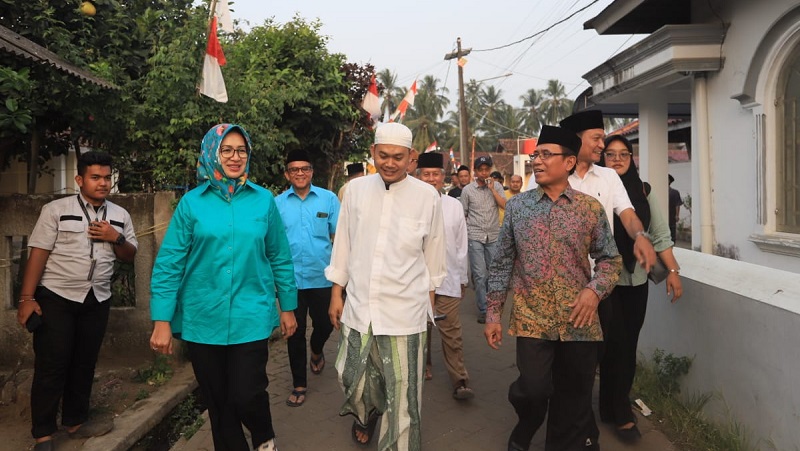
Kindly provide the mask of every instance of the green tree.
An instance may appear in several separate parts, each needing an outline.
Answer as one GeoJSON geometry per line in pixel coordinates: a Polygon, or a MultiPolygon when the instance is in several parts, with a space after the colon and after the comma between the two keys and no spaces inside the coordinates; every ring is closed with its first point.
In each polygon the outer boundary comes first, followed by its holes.
{"type": "Polygon", "coordinates": [[[393,114],[404,94],[403,90],[404,89],[397,84],[397,75],[389,69],[382,69],[376,76],[378,82],[382,88],[380,92],[383,97],[383,101],[381,105],[382,111],[386,111],[388,109],[389,114],[393,114]]]}
{"type": "Polygon", "coordinates": [[[422,151],[437,139],[439,131],[439,121],[444,113],[446,108],[449,104],[449,100],[446,95],[448,91],[446,87],[440,87],[438,78],[427,74],[419,84],[413,109],[409,109],[406,123],[415,135],[413,145],[415,149],[422,151]]]}
{"type": "Polygon", "coordinates": [[[543,118],[547,124],[554,125],[564,118],[570,115],[572,108],[572,101],[566,97],[565,89],[559,80],[551,79],[543,93],[544,99],[541,104],[543,111],[543,118]]]}
{"type": "Polygon", "coordinates": [[[525,112],[524,123],[524,128],[526,136],[533,136],[538,135],[542,125],[542,115],[541,106],[543,102],[543,96],[541,91],[534,89],[529,89],[526,93],[520,96],[520,99],[523,103],[523,108],[525,112]]]}

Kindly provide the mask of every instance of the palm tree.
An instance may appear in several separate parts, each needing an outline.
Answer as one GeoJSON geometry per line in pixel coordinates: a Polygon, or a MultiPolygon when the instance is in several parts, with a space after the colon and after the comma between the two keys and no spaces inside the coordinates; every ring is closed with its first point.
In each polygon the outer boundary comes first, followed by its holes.
{"type": "Polygon", "coordinates": [[[384,112],[388,106],[389,114],[394,112],[404,94],[402,88],[397,85],[397,75],[389,69],[382,69],[376,76],[377,80],[383,87],[383,93],[384,99],[381,107],[384,112]]]}
{"type": "Polygon", "coordinates": [[[562,119],[568,116],[572,109],[572,101],[566,98],[566,94],[564,86],[557,80],[551,79],[543,93],[544,99],[541,104],[543,111],[543,117],[548,124],[556,124],[562,119]]]}
{"type": "Polygon", "coordinates": [[[421,151],[428,147],[431,143],[437,140],[438,131],[440,127],[439,121],[450,102],[446,95],[448,91],[446,87],[438,87],[439,79],[427,74],[418,85],[417,93],[415,98],[414,107],[408,110],[406,124],[414,133],[414,139],[413,144],[415,148],[421,151]]]}
{"type": "Polygon", "coordinates": [[[520,100],[522,100],[525,113],[524,128],[526,136],[533,136],[537,135],[541,129],[542,121],[542,115],[541,106],[543,102],[543,92],[535,89],[529,89],[525,94],[520,96],[520,100]]]}
{"type": "Polygon", "coordinates": [[[487,125],[486,121],[495,121],[497,115],[497,111],[502,110],[506,106],[505,102],[502,98],[502,91],[491,85],[481,90],[479,94],[480,105],[482,110],[482,119],[478,127],[484,130],[487,125]]]}
{"type": "Polygon", "coordinates": [[[527,112],[524,109],[516,108],[510,105],[505,104],[496,111],[494,122],[486,125],[491,127],[491,133],[493,140],[504,139],[515,139],[527,135],[524,130],[527,112]]]}

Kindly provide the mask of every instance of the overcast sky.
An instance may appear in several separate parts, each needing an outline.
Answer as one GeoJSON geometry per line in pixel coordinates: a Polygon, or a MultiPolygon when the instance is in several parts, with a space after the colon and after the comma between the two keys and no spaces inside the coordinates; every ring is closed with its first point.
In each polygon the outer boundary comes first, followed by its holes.
{"type": "Polygon", "coordinates": [[[457,92],[457,67],[454,61],[444,61],[444,54],[455,50],[457,36],[462,38],[462,46],[473,50],[464,69],[465,82],[471,79],[480,80],[509,73],[514,75],[484,82],[502,90],[507,103],[521,107],[519,96],[531,88],[544,89],[548,79],[556,78],[563,83],[571,99],[589,86],[581,76],[640,39],[643,35],[600,36],[593,30],[583,30],[583,23],[600,13],[613,0],[599,0],[587,9],[542,35],[500,50],[477,51],[502,46],[534,34],[565,18],[595,0],[415,0],[374,3],[350,0],[298,0],[271,2],[260,0],[236,0],[231,6],[233,18],[249,22],[250,26],[260,25],[270,16],[280,23],[290,21],[296,13],[309,20],[318,19],[322,22],[322,34],[329,37],[328,51],[345,54],[350,62],[373,64],[377,70],[388,68],[397,73],[400,86],[409,86],[415,78],[432,75],[450,90],[448,96],[454,99],[457,92]]]}

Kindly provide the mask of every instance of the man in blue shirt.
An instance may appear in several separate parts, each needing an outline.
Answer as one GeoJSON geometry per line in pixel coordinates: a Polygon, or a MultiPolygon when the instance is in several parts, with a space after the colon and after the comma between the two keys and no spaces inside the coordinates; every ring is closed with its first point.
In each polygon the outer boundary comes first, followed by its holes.
{"type": "Polygon", "coordinates": [[[313,168],[309,154],[303,150],[296,150],[289,153],[286,160],[285,177],[292,186],[275,199],[284,223],[290,246],[295,270],[295,277],[298,288],[298,308],[294,311],[299,330],[287,340],[294,389],[287,400],[287,406],[298,407],[304,403],[307,390],[306,351],[306,316],[310,316],[314,325],[310,341],[311,351],[310,367],[313,374],[320,374],[325,366],[323,348],[332,331],[333,327],[328,316],[332,284],[325,278],[324,269],[330,262],[333,240],[339,212],[339,200],[333,192],[312,185],[313,168]]]}

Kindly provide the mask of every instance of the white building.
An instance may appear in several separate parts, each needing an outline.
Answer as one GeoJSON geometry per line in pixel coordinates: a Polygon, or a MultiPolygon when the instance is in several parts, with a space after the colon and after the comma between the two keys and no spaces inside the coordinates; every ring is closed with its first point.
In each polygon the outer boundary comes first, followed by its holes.
{"type": "MultiPolygon", "coordinates": [[[[640,170],[644,180],[663,180],[667,171],[667,117],[689,113],[691,120],[692,247],[702,252],[675,249],[683,270],[685,295],[679,303],[670,307],[662,286],[651,287],[650,306],[640,345],[646,355],[656,347],[695,358],[684,391],[720,394],[709,410],[724,423],[734,419],[746,427],[757,447],[782,450],[798,449],[800,442],[800,225],[800,3],[796,0],[617,0],[584,25],[602,35],[644,33],[650,35],[584,75],[592,88],[587,107],[626,113],[640,118],[640,170]],[[714,256],[715,252],[738,260],[714,256]]],[[[661,206],[667,207],[667,183],[651,183],[661,206]]]]}

